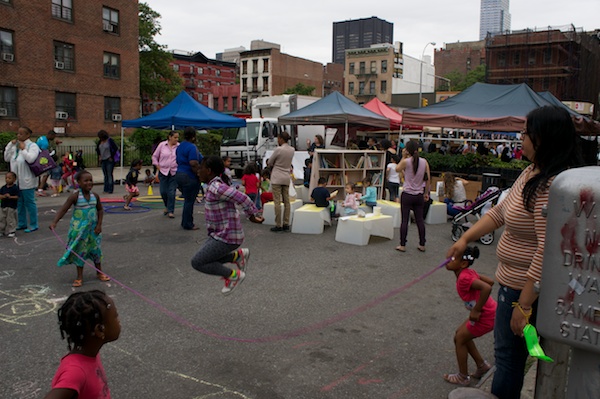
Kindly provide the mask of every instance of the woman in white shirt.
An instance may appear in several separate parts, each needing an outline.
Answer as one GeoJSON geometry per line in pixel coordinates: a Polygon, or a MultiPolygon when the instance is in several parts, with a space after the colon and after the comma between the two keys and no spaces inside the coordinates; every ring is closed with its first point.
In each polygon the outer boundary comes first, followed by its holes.
{"type": "Polygon", "coordinates": [[[463,187],[469,183],[467,180],[454,176],[451,172],[446,172],[443,179],[444,181],[444,189],[445,197],[444,201],[447,205],[447,214],[450,216],[454,216],[461,212],[453,206],[456,204],[461,205],[467,200],[465,187],[463,187]]]}

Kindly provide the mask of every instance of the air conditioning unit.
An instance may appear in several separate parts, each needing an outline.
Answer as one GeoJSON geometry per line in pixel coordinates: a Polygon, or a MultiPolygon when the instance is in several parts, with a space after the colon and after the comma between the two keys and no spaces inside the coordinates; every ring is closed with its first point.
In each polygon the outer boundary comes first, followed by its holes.
{"type": "Polygon", "coordinates": [[[122,115],[120,114],[113,114],[112,116],[112,120],[116,122],[118,122],[122,120],[122,115]]]}
{"type": "Polygon", "coordinates": [[[55,62],[55,68],[58,69],[62,70],[65,67],[64,62],[56,61],[55,62]]]}
{"type": "Polygon", "coordinates": [[[57,111],[56,113],[55,111],[55,118],[61,120],[66,120],[68,117],[68,113],[66,112],[57,111]]]}
{"type": "Polygon", "coordinates": [[[10,53],[2,53],[2,60],[8,62],[13,62],[14,60],[14,54],[10,53]]]}
{"type": "Polygon", "coordinates": [[[0,117],[1,117],[5,116],[4,117],[8,115],[8,110],[5,108],[0,108],[0,117]]]}
{"type": "Polygon", "coordinates": [[[103,30],[107,32],[113,32],[114,29],[112,24],[109,23],[111,22],[104,21],[103,24],[103,30]]]}

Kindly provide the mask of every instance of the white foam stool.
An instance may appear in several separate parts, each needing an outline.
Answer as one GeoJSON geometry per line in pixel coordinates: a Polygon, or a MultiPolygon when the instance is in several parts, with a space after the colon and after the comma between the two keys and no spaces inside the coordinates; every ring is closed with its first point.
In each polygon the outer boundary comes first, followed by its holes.
{"type": "Polygon", "coordinates": [[[393,239],[394,232],[393,231],[392,216],[382,214],[378,215],[369,214],[364,219],[357,216],[341,217],[338,219],[335,240],[339,242],[362,246],[368,245],[370,236],[381,236],[389,239],[393,239]]]}
{"type": "Polygon", "coordinates": [[[329,207],[318,207],[313,204],[307,204],[302,206],[294,211],[294,222],[292,225],[291,232],[299,234],[322,234],[324,230],[324,223],[331,225],[331,216],[329,207]]]}
{"type": "Polygon", "coordinates": [[[430,206],[425,221],[426,224],[443,224],[447,222],[447,208],[446,204],[442,202],[434,201],[430,206]]]}
{"type": "Polygon", "coordinates": [[[295,187],[297,194],[297,198],[301,200],[305,203],[310,203],[309,188],[308,188],[303,185],[297,185],[295,187]]]}
{"type": "Polygon", "coordinates": [[[401,208],[400,203],[392,201],[384,200],[378,200],[377,203],[380,208],[381,206],[381,214],[386,215],[392,216],[392,223],[394,228],[399,228],[401,224],[401,208]]]}
{"type": "MultiPolygon", "coordinates": [[[[263,209],[263,216],[264,220],[263,224],[268,225],[275,225],[275,220],[274,203],[275,202],[271,201],[264,204],[263,209]]],[[[293,219],[294,211],[302,206],[303,202],[299,199],[293,200],[295,201],[290,201],[290,224],[293,224],[293,219]]],[[[281,202],[280,206],[282,213],[282,218],[283,216],[284,206],[281,202]]]]}

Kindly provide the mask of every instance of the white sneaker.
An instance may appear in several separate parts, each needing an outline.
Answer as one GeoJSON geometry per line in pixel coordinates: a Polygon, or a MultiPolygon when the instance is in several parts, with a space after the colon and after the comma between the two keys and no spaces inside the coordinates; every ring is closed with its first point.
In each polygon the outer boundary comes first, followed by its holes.
{"type": "Polygon", "coordinates": [[[250,255],[250,250],[247,248],[242,248],[237,250],[238,256],[237,260],[235,262],[237,265],[238,269],[245,272],[248,266],[250,255]]]}
{"type": "Polygon", "coordinates": [[[7,237],[12,238],[14,238],[16,235],[14,232],[13,233],[9,233],[8,232],[7,237]]]}
{"type": "Polygon", "coordinates": [[[224,278],[225,282],[225,284],[223,288],[222,289],[222,294],[227,295],[228,295],[243,281],[245,277],[245,273],[243,271],[239,270],[238,270],[235,278],[224,278]]]}

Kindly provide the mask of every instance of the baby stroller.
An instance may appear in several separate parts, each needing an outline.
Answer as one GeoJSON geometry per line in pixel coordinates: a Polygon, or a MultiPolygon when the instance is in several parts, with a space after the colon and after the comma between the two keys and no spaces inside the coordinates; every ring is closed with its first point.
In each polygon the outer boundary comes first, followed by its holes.
{"type": "MultiPolygon", "coordinates": [[[[473,202],[467,201],[464,206],[453,206],[461,212],[452,218],[452,229],[451,236],[453,241],[457,241],[462,235],[466,231],[474,224],[467,219],[470,215],[475,216],[478,221],[493,205],[494,205],[498,202],[498,198],[501,196],[502,192],[498,187],[489,187],[488,189],[476,198],[473,202]]],[[[483,245],[489,245],[493,243],[494,239],[494,232],[491,232],[482,236],[479,240],[483,245]]]]}

